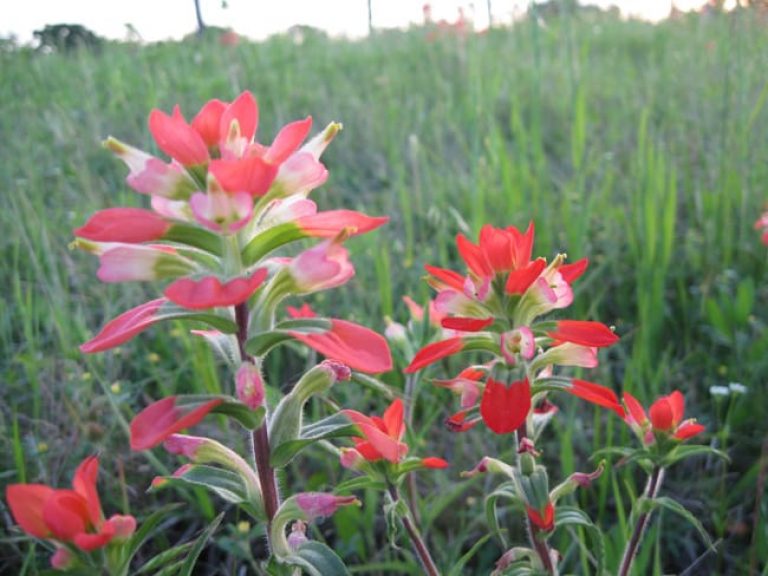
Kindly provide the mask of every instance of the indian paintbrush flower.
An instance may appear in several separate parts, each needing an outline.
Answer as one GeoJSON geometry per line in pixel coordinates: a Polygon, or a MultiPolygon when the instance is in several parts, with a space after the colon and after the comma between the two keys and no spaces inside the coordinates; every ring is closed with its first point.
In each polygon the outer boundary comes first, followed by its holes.
{"type": "MultiPolygon", "coordinates": [[[[71,489],[54,489],[42,484],[10,484],[6,490],[6,498],[13,517],[24,531],[34,537],[53,541],[59,544],[71,544],[83,551],[89,552],[105,547],[112,542],[129,538],[135,530],[137,521],[131,516],[115,515],[105,520],[96,486],[99,464],[97,456],[92,456],[85,459],[75,471],[71,489]]],[[[69,564],[72,557],[59,546],[52,560],[54,567],[61,568],[69,564]]]]}

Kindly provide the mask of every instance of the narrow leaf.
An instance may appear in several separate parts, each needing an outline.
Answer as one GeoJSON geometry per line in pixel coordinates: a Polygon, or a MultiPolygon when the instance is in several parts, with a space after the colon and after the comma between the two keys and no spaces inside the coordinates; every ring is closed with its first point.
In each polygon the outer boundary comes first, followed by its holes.
{"type": "Polygon", "coordinates": [[[209,539],[218,527],[225,513],[222,513],[213,520],[201,534],[197,539],[189,554],[180,568],[179,576],[191,576],[195,565],[200,554],[209,539]]]}
{"type": "Polygon", "coordinates": [[[316,541],[309,541],[304,544],[293,554],[286,559],[286,562],[292,565],[299,566],[311,576],[342,576],[349,575],[349,571],[337,554],[330,548],[324,544],[316,541]]]}

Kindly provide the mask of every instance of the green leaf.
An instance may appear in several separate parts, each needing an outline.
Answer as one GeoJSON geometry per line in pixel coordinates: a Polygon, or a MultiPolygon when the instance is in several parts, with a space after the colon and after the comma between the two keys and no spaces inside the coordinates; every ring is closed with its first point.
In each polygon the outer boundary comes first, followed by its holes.
{"type": "Polygon", "coordinates": [[[471,547],[469,551],[462,556],[453,566],[447,576],[462,576],[464,567],[466,564],[493,535],[489,533],[482,537],[471,547]]]}
{"type": "Polygon", "coordinates": [[[255,236],[245,247],[242,252],[242,260],[245,267],[249,266],[257,262],[272,251],[290,242],[303,238],[307,236],[294,222],[286,222],[269,228],[255,236]]]}
{"type": "Polygon", "coordinates": [[[592,546],[584,548],[594,556],[595,570],[594,574],[602,575],[605,563],[605,547],[603,535],[600,529],[595,525],[587,514],[578,508],[570,506],[557,506],[555,514],[555,526],[558,528],[565,526],[578,526],[584,528],[590,536],[592,546]]]}
{"type": "Polygon", "coordinates": [[[170,514],[182,505],[179,503],[173,503],[157,509],[148,517],[139,523],[138,528],[131,538],[129,543],[126,547],[125,553],[126,557],[122,567],[127,567],[130,563],[136,553],[147,540],[155,528],[162,522],[166,520],[172,521],[176,518],[170,514]]]}
{"type": "Polygon", "coordinates": [[[702,454],[710,456],[715,456],[724,460],[730,462],[729,456],[725,453],[719,450],[703,445],[692,445],[688,446],[680,445],[675,448],[666,455],[662,461],[662,466],[666,468],[684,459],[702,454]]]}
{"type": "Polygon", "coordinates": [[[359,431],[355,425],[351,423],[345,415],[339,412],[315,423],[303,427],[298,439],[285,442],[273,448],[270,459],[270,464],[276,468],[284,467],[295,457],[298,452],[315,442],[322,440],[359,435],[359,431]]]}
{"type": "Polygon", "coordinates": [[[228,502],[239,504],[248,502],[247,488],[239,475],[231,471],[205,465],[191,465],[184,473],[178,476],[165,476],[162,484],[154,488],[150,488],[150,491],[164,488],[169,485],[184,484],[202,486],[210,490],[228,502]]]}
{"type": "Polygon", "coordinates": [[[501,576],[532,576],[540,574],[540,572],[535,571],[526,560],[522,560],[511,563],[501,574],[501,576]]]}
{"type": "Polygon", "coordinates": [[[335,552],[326,545],[316,541],[309,541],[300,546],[297,551],[286,559],[286,563],[301,567],[310,576],[348,576],[349,572],[343,562],[335,552]]]}
{"type": "Polygon", "coordinates": [[[215,399],[219,399],[223,401],[210,412],[225,415],[235,420],[244,427],[249,430],[253,430],[261,426],[264,420],[266,412],[265,408],[261,407],[256,410],[252,409],[231,396],[225,395],[191,394],[176,395],[176,406],[178,407],[205,403],[215,399]]]}
{"type": "Polygon", "coordinates": [[[219,256],[222,254],[222,245],[220,236],[212,232],[196,226],[175,222],[166,232],[163,237],[163,240],[180,243],[199,248],[212,254],[219,256]]]}
{"type": "Polygon", "coordinates": [[[645,499],[641,506],[648,511],[658,508],[665,508],[681,516],[691,524],[698,531],[702,538],[709,548],[714,548],[710,537],[697,517],[683,506],[676,501],[668,497],[658,497],[651,500],[645,499]]]}
{"type": "Polygon", "coordinates": [[[133,576],[139,576],[142,574],[152,574],[156,575],[159,571],[172,564],[179,566],[181,562],[176,562],[179,556],[189,551],[193,545],[193,542],[188,542],[161,552],[149,560],[138,569],[133,576]]]}
{"type": "Polygon", "coordinates": [[[496,535],[501,542],[504,548],[508,548],[509,545],[499,525],[497,514],[497,504],[498,500],[503,498],[512,501],[513,505],[523,508],[524,504],[521,498],[518,496],[516,488],[512,482],[505,482],[485,498],[485,507],[487,520],[491,533],[496,535]]]}
{"type": "Polygon", "coordinates": [[[336,485],[333,492],[340,493],[351,492],[357,490],[369,489],[370,488],[376,490],[386,490],[386,484],[383,482],[372,478],[368,476],[358,476],[342,482],[336,485]]]}
{"type": "Polygon", "coordinates": [[[260,427],[264,420],[266,413],[266,408],[262,406],[254,410],[238,401],[232,400],[218,405],[214,408],[213,413],[223,414],[237,421],[245,428],[249,430],[254,430],[260,427]]]}
{"type": "Polygon", "coordinates": [[[161,306],[155,316],[159,320],[189,320],[202,322],[224,333],[233,334],[237,332],[237,324],[229,318],[208,312],[193,311],[176,305],[172,303],[168,302],[161,306]]]}
{"type": "Polygon", "coordinates": [[[351,380],[379,394],[383,395],[386,400],[393,400],[396,396],[392,389],[386,384],[380,380],[371,376],[358,372],[353,372],[352,375],[351,380]]]}
{"type": "Polygon", "coordinates": [[[294,339],[290,332],[308,333],[307,334],[328,332],[331,329],[332,325],[330,320],[325,318],[298,318],[283,321],[277,324],[274,330],[259,333],[255,335],[247,341],[245,347],[247,352],[255,356],[264,356],[273,348],[283,343],[294,339]]]}
{"type": "Polygon", "coordinates": [[[210,537],[218,527],[225,513],[222,513],[213,520],[201,534],[197,539],[181,567],[180,566],[179,576],[191,576],[195,565],[199,556],[210,537]]]}

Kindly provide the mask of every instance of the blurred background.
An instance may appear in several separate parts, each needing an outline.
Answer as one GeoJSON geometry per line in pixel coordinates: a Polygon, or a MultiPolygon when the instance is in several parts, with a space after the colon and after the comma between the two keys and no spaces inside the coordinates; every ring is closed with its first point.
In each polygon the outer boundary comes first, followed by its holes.
{"type": "MultiPolygon", "coordinates": [[[[177,0],[96,3],[70,2],[3,2],[0,28],[0,287],[0,484],[35,481],[63,487],[84,455],[102,453],[104,509],[143,517],[164,501],[190,502],[169,516],[153,550],[188,539],[225,504],[201,492],[144,494],[152,476],[177,466],[172,456],[129,453],[125,424],[148,402],[170,393],[229,391],[229,378],[202,343],[182,329],[156,328],[110,353],[86,357],[76,349],[109,318],[158,294],[161,286],[103,285],[95,279],[95,259],[68,249],[72,231],[95,210],[121,205],[147,206],[124,182],[126,168],[99,145],[108,134],[157,154],[145,122],[152,107],[169,111],[177,102],[189,119],[210,98],[229,100],[248,88],[260,105],[259,142],[270,142],[280,125],[311,114],[317,129],[336,119],[345,126],[324,157],[331,179],[311,196],[323,210],[344,207],[392,218],[386,228],[348,242],[358,271],[353,283],[312,299],[317,311],[384,330],[386,317],[407,322],[403,294],[426,303],[423,263],[460,268],[453,241],[457,231],[474,237],[484,223],[523,227],[536,220],[535,254],[551,257],[560,250],[591,262],[566,317],[601,321],[616,327],[622,341],[601,356],[601,366],[583,377],[636,395],[645,405],[676,388],[686,394],[686,411],[708,427],[702,441],[730,454],[731,464],[701,457],[671,469],[663,491],[693,511],[717,543],[710,551],[686,521],[670,514],[657,515],[638,561],[637,574],[766,574],[768,563],[768,424],[767,249],[753,225],[768,201],[768,14],[765,2],[616,1],[614,7],[561,0],[540,3],[502,2],[313,1],[177,0]]],[[[419,476],[422,523],[440,566],[450,567],[488,533],[482,497],[497,481],[491,478],[459,479],[484,454],[510,455],[505,440],[480,429],[456,436],[441,423],[456,408],[449,392],[429,385],[429,378],[457,374],[466,356],[432,371],[418,384],[411,450],[450,459],[449,472],[419,476]]],[[[359,574],[419,574],[410,551],[390,549],[376,494],[366,492],[362,509],[345,509],[313,530],[313,538],[325,538],[359,574]]],[[[543,454],[555,477],[595,468],[587,457],[600,447],[632,442],[626,425],[586,404],[556,397],[562,409],[543,454]]],[[[594,487],[573,496],[605,530],[609,567],[618,563],[632,501],[643,488],[639,470],[614,463],[594,487]]],[[[231,510],[231,525],[218,534],[201,559],[200,574],[249,574],[263,544],[257,528],[231,510]]],[[[47,566],[49,551],[22,538],[0,502],[0,574],[38,574],[47,566]]],[[[319,448],[299,457],[282,482],[293,489],[328,489],[348,475],[319,448]]],[[[296,349],[273,353],[267,366],[268,383],[284,388],[300,374],[308,361],[296,349]]],[[[386,401],[367,389],[350,385],[333,389],[334,401],[362,411],[380,411],[386,401]]],[[[492,538],[476,548],[463,573],[488,574],[502,550],[492,538]]],[[[588,555],[566,533],[555,543],[573,573],[589,573],[588,555]]],[[[213,419],[201,431],[222,438],[240,437],[213,419]]],[[[524,537],[518,514],[503,517],[512,539],[524,537]]],[[[399,394],[405,382],[397,370],[383,378],[399,394]]],[[[314,405],[311,418],[328,409],[314,405]]]]}

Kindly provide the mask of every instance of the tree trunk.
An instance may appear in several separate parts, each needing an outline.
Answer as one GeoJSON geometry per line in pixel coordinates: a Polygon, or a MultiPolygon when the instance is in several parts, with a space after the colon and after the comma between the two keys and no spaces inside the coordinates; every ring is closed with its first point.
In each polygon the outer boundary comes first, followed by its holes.
{"type": "Polygon", "coordinates": [[[194,0],[196,16],[198,28],[197,31],[198,36],[202,36],[206,26],[203,20],[200,5],[200,0],[194,0]]]}

